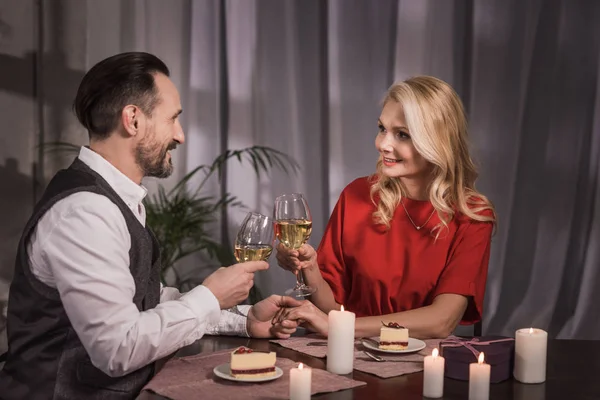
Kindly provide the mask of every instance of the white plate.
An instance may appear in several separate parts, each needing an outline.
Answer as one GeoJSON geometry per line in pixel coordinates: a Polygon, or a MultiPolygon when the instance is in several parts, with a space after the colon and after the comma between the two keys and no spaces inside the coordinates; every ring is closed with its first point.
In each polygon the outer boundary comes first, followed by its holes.
{"type": "Polygon", "coordinates": [[[248,377],[241,378],[237,378],[231,375],[230,363],[226,363],[218,366],[213,369],[214,374],[221,378],[233,381],[246,382],[260,382],[274,380],[279,378],[283,375],[283,371],[279,367],[275,366],[275,375],[271,376],[264,376],[253,378],[246,378],[248,377]]]}
{"type": "Polygon", "coordinates": [[[399,350],[391,350],[381,349],[375,344],[379,341],[376,339],[366,340],[362,340],[361,343],[368,349],[380,352],[389,353],[401,354],[402,353],[410,353],[419,351],[426,347],[426,343],[420,339],[409,338],[408,345],[407,349],[399,350]],[[370,342],[373,341],[374,343],[370,342]]]}

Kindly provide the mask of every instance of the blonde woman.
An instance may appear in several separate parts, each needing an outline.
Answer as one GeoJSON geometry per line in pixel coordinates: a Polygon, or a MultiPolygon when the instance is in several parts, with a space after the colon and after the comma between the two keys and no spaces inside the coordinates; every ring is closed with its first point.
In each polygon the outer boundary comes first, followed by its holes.
{"type": "Polygon", "coordinates": [[[442,338],[448,336],[459,323],[474,324],[481,319],[492,233],[495,217],[493,205],[473,187],[478,174],[469,154],[466,117],[459,97],[447,83],[433,77],[419,76],[391,86],[384,100],[375,142],[379,155],[376,172],[373,176],[356,179],[343,190],[330,218],[320,245],[317,251],[307,244],[298,250],[290,250],[279,245],[277,257],[280,266],[294,272],[302,269],[307,283],[317,289],[310,302],[289,311],[281,319],[283,325],[299,319],[305,320],[309,327],[323,334],[327,333],[327,312],[342,305],[357,314],[356,336],[374,336],[379,334],[382,321],[395,322],[410,329],[411,338],[442,338]]]}

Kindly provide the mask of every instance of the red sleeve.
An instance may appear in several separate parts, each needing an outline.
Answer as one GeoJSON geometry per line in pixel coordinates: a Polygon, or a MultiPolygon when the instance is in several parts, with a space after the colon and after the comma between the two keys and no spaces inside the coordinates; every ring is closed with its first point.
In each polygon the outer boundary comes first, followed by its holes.
{"type": "Polygon", "coordinates": [[[468,297],[468,305],[460,324],[473,324],[481,320],[490,253],[493,224],[489,222],[480,222],[471,220],[451,251],[449,260],[438,281],[433,297],[440,294],[449,293],[463,295],[468,297]]]}
{"type": "Polygon", "coordinates": [[[350,287],[350,276],[346,272],[342,249],[342,242],[343,226],[345,203],[345,193],[342,192],[329,220],[317,252],[317,261],[323,278],[329,285],[333,293],[335,300],[338,304],[346,304],[346,295],[350,287]]]}

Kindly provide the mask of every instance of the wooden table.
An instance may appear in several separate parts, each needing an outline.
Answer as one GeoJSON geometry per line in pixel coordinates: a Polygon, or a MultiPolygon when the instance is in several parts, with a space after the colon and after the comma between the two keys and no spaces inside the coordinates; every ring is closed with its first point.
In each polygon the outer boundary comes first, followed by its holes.
{"type": "MultiPolygon", "coordinates": [[[[490,400],[503,399],[528,400],[556,399],[565,400],[600,400],[600,341],[558,340],[549,340],[548,348],[547,380],[544,384],[530,385],[520,384],[512,379],[498,384],[491,384],[490,400]]],[[[386,379],[382,379],[370,374],[354,371],[350,376],[357,380],[363,381],[368,384],[360,388],[313,396],[313,398],[332,400],[356,400],[395,399],[410,400],[423,399],[422,394],[423,373],[417,373],[386,379]]],[[[271,343],[267,340],[248,339],[235,337],[213,336],[206,336],[192,345],[180,350],[179,356],[207,353],[243,345],[262,351],[276,351],[278,356],[300,362],[314,368],[325,369],[325,360],[312,357],[271,343]]],[[[445,378],[443,399],[468,400],[468,382],[454,380],[445,378]]],[[[162,399],[164,398],[144,391],[137,399],[141,400],[162,399]]]]}

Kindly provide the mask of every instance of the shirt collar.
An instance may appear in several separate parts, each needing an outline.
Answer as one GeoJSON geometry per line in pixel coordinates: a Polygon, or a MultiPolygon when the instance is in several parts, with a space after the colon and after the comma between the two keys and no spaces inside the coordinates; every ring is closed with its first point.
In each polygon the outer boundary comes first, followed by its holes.
{"type": "Polygon", "coordinates": [[[82,146],[78,158],[103,178],[130,208],[136,207],[140,204],[147,194],[147,190],[144,186],[136,184],[109,162],[100,155],[87,147],[82,146]]]}

